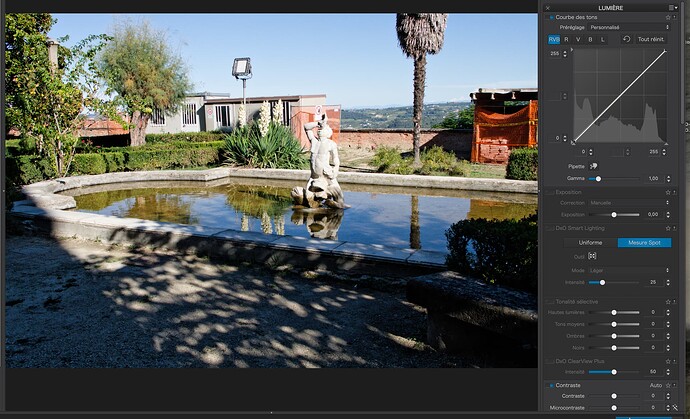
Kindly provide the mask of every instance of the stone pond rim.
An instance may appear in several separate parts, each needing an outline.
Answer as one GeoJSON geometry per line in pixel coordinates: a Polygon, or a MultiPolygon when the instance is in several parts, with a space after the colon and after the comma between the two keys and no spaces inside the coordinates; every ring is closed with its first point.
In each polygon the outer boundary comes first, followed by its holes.
{"type": "MultiPolygon", "coordinates": [[[[228,177],[291,180],[303,180],[309,177],[309,170],[271,169],[255,169],[223,167],[205,170],[171,170],[122,172],[93,175],[74,176],[39,182],[22,187],[24,194],[38,206],[42,208],[59,209],[68,209],[76,207],[73,197],[54,195],[59,192],[82,187],[114,183],[157,181],[196,181],[207,182],[228,177]]],[[[471,178],[443,176],[408,175],[348,172],[340,172],[339,177],[341,183],[387,186],[395,186],[425,188],[501,192],[533,194],[537,194],[537,181],[471,178]]]]}
{"type": "MultiPolygon", "coordinates": [[[[284,263],[313,262],[326,267],[347,270],[370,269],[374,264],[384,270],[398,266],[404,269],[441,270],[445,268],[445,253],[349,242],[325,241],[288,236],[264,237],[251,233],[225,229],[216,229],[98,215],[65,211],[77,207],[73,197],[57,193],[83,187],[118,183],[168,181],[191,181],[208,182],[225,178],[258,178],[302,181],[310,176],[308,170],[220,168],[206,170],[176,170],[125,172],[67,177],[40,182],[22,187],[27,200],[15,202],[12,211],[13,216],[30,220],[39,225],[50,235],[72,237],[115,243],[153,245],[201,253],[214,251],[213,256],[223,259],[251,256],[256,261],[281,259],[284,263]],[[215,243],[215,250],[204,244],[205,240],[215,243]],[[220,254],[216,249],[224,249],[220,254]]],[[[410,175],[402,175],[341,172],[339,178],[342,183],[384,186],[396,186],[458,190],[468,190],[536,194],[537,181],[525,181],[410,175]]]]}

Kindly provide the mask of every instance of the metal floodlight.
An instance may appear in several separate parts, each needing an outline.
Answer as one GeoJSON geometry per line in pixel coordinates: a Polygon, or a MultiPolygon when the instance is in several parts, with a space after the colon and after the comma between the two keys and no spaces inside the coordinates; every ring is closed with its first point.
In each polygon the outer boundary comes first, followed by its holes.
{"type": "Polygon", "coordinates": [[[236,77],[236,79],[241,79],[243,82],[243,106],[246,106],[246,81],[252,77],[251,68],[251,63],[249,57],[242,58],[235,58],[234,61],[232,71],[232,75],[236,77]]]}
{"type": "Polygon", "coordinates": [[[239,79],[248,79],[252,77],[251,69],[251,65],[250,58],[246,57],[242,58],[235,58],[232,71],[232,75],[239,79]]]}

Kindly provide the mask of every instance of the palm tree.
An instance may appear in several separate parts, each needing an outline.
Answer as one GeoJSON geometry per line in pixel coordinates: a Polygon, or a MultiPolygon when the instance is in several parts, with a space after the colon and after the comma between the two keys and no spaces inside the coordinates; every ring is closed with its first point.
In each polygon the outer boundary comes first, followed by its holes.
{"type": "Polygon", "coordinates": [[[448,15],[443,13],[422,13],[416,14],[398,13],[396,19],[396,28],[399,44],[406,56],[414,59],[414,88],[413,111],[413,134],[414,166],[421,167],[420,152],[420,141],[425,79],[426,54],[437,54],[441,49],[443,44],[446,25],[448,15]]]}

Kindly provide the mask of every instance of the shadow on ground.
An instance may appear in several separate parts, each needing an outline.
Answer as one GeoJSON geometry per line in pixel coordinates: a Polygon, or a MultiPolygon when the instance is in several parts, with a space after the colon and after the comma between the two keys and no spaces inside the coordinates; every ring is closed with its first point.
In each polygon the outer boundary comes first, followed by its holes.
{"type": "Polygon", "coordinates": [[[245,263],[227,265],[214,263],[206,258],[146,247],[111,245],[73,239],[52,239],[33,234],[31,223],[24,223],[22,235],[10,235],[7,240],[6,271],[7,367],[385,367],[467,367],[482,363],[434,351],[423,343],[426,331],[425,314],[422,309],[407,302],[400,281],[379,280],[374,288],[362,286],[372,279],[362,275],[348,280],[311,271],[260,267],[245,263]]]}

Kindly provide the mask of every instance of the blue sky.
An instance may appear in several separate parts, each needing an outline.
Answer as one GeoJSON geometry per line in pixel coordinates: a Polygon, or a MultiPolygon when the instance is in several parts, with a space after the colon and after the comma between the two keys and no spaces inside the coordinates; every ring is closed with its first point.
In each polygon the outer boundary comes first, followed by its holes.
{"type": "MultiPolygon", "coordinates": [[[[148,20],[153,28],[167,30],[169,44],[187,63],[195,91],[223,92],[242,97],[242,83],[231,75],[233,58],[250,56],[254,77],[247,82],[247,96],[326,94],[328,104],[339,104],[344,108],[412,104],[413,61],[403,54],[397,43],[395,28],[395,14],[183,14],[118,15],[104,14],[53,14],[58,20],[49,34],[53,38],[70,35],[67,47],[91,34],[109,33],[114,22],[124,19],[148,20]]],[[[480,87],[536,87],[537,71],[537,14],[450,14],[443,48],[437,55],[428,55],[425,103],[469,100],[469,93],[480,87]]]]}

